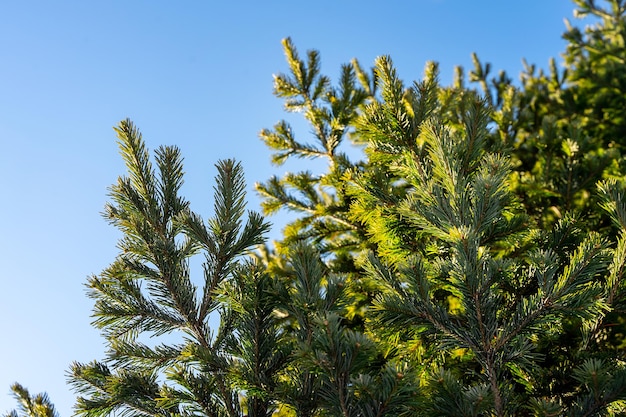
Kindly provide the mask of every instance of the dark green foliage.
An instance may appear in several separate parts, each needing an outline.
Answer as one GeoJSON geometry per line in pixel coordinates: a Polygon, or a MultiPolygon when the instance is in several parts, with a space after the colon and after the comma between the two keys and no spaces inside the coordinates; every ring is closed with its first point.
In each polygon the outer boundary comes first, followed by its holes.
{"type": "Polygon", "coordinates": [[[240,390],[248,391],[248,407],[257,410],[255,415],[271,415],[274,372],[285,355],[277,344],[280,334],[272,317],[272,305],[265,303],[269,280],[257,265],[239,261],[246,252],[263,242],[262,235],[269,227],[257,213],[249,213],[244,225],[244,181],[240,165],[231,160],[219,162],[215,190],[214,216],[205,223],[200,216],[189,210],[189,205],[178,193],[183,180],[182,161],[176,148],[162,147],[155,154],[157,174],[153,168],[142,138],[130,121],[123,121],[117,129],[121,152],[128,168],[129,178],[122,177],[111,189],[113,203],[107,206],[106,217],[125,234],[119,244],[120,254],[114,263],[100,275],[89,280],[90,296],[95,299],[94,324],[102,330],[110,346],[106,363],[74,364],[70,372],[71,381],[79,394],[77,413],[92,416],[115,414],[168,415],[201,413],[214,416],[241,416],[240,390]],[[204,255],[202,283],[193,279],[189,260],[195,255],[204,255]],[[151,337],[163,340],[161,344],[147,344],[151,337]],[[261,333],[253,326],[264,325],[261,333]],[[220,324],[212,327],[212,320],[220,324]],[[254,349],[263,349],[251,355],[254,349]]]}

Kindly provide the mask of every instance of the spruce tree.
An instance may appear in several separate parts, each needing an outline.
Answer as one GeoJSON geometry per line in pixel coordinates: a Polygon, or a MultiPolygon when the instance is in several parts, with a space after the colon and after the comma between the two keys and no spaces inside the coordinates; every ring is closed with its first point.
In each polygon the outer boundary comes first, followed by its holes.
{"type": "Polygon", "coordinates": [[[462,129],[444,125],[437,117],[425,122],[416,141],[424,148],[418,152],[406,151],[391,169],[407,183],[407,194],[384,212],[370,213],[373,207],[386,205],[386,199],[364,174],[355,180],[356,214],[372,227],[371,234],[385,249],[371,254],[367,263],[368,275],[389,286],[375,300],[371,319],[374,329],[386,328],[392,338],[421,351],[419,360],[411,362],[415,370],[424,376],[422,413],[426,415],[523,415],[533,409],[535,413],[557,412],[572,415],[585,415],[595,410],[607,411],[625,398],[626,390],[623,384],[626,373],[622,362],[596,351],[577,347],[566,353],[567,360],[556,365],[564,381],[547,380],[546,373],[554,369],[542,347],[558,334],[563,334],[572,321],[582,323],[582,331],[600,323],[609,306],[606,300],[615,284],[612,270],[621,268],[621,252],[614,252],[600,235],[591,233],[577,240],[571,236],[572,225],[565,221],[550,231],[528,230],[525,214],[511,193],[508,181],[511,169],[508,156],[489,150],[487,126],[489,111],[480,101],[467,104],[462,129]],[[607,375],[604,380],[591,384],[595,372],[607,375]]]}
{"type": "MultiPolygon", "coordinates": [[[[547,72],[528,62],[520,75],[521,85],[515,85],[511,76],[502,70],[494,77],[489,63],[484,64],[474,54],[474,67],[468,73],[469,85],[462,67],[455,68],[455,79],[450,87],[438,84],[438,65],[428,62],[420,93],[438,100],[446,123],[459,124],[460,96],[479,94],[488,102],[493,126],[488,139],[511,154],[513,169],[511,186],[530,216],[542,228],[549,228],[570,214],[582,219],[587,230],[606,228],[609,233],[617,233],[607,216],[597,209],[596,182],[609,177],[619,177],[623,169],[623,150],[622,83],[624,47],[623,38],[626,34],[626,7],[622,0],[594,1],[576,0],[575,16],[593,19],[584,31],[568,22],[563,37],[568,43],[563,55],[564,69],[560,69],[556,59],[552,59],[547,72]]],[[[299,138],[287,122],[280,122],[272,129],[262,130],[261,137],[274,152],[273,163],[281,163],[290,157],[330,159],[329,170],[317,175],[304,171],[258,184],[257,188],[265,199],[264,206],[267,215],[284,208],[302,214],[286,228],[286,240],[313,237],[324,244],[323,248],[335,254],[337,263],[351,257],[345,253],[363,245],[363,231],[359,222],[352,222],[347,212],[351,202],[343,187],[345,174],[354,171],[371,171],[373,166],[384,162],[382,151],[377,157],[342,159],[347,165],[332,161],[338,151],[354,144],[358,148],[365,146],[354,129],[359,115],[367,105],[380,105],[381,97],[378,80],[385,72],[364,71],[356,59],[343,66],[341,80],[335,88],[331,79],[321,73],[320,53],[308,50],[306,62],[300,58],[292,42],[287,40],[284,45],[290,72],[275,77],[275,95],[285,99],[286,111],[302,111],[313,132],[313,138],[299,138]],[[332,126],[343,126],[334,136],[337,144],[330,153],[325,151],[325,132],[332,131],[332,126]],[[349,107],[344,107],[342,97],[354,97],[349,107]],[[339,242],[345,243],[344,251],[334,249],[339,242]],[[333,117],[339,109],[348,109],[338,117],[333,117]],[[332,171],[337,166],[345,166],[340,172],[332,171]]],[[[385,141],[391,156],[399,149],[413,146],[410,139],[420,127],[401,109],[389,108],[376,116],[381,122],[376,126],[381,136],[394,137],[393,145],[385,141]]],[[[399,81],[392,94],[402,95],[412,90],[399,81]]],[[[417,115],[430,107],[412,109],[417,115]]]]}
{"type": "Polygon", "coordinates": [[[119,244],[120,253],[115,262],[98,276],[91,277],[88,282],[89,294],[95,301],[94,325],[101,329],[107,341],[108,351],[106,361],[72,365],[70,381],[80,395],[76,408],[78,414],[90,416],[120,415],[176,415],[241,416],[246,408],[251,415],[268,416],[272,414],[276,369],[281,367],[285,354],[279,343],[281,337],[272,314],[272,304],[265,301],[272,284],[256,264],[242,260],[247,251],[261,243],[268,225],[257,213],[249,212],[244,225],[245,203],[245,187],[241,166],[231,160],[219,161],[215,190],[214,217],[206,221],[189,209],[189,204],[179,193],[183,180],[182,158],[176,147],[160,147],[155,154],[156,171],[139,132],[127,119],[117,129],[121,153],[128,170],[128,177],[122,177],[111,188],[112,203],[106,207],[105,217],[124,234],[119,244]],[[190,260],[195,255],[203,256],[201,279],[192,275],[190,260]],[[239,398],[243,389],[248,393],[244,402],[239,398]]]}

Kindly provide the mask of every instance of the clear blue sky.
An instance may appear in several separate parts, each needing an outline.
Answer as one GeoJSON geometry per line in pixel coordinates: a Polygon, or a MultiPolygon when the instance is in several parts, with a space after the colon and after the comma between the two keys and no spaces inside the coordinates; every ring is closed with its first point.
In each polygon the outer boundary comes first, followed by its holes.
{"type": "MultiPolygon", "coordinates": [[[[74,359],[83,362],[104,358],[104,344],[97,331],[90,327],[92,301],[86,298],[83,285],[88,275],[100,273],[115,257],[118,234],[100,216],[110,186],[124,171],[111,127],[128,116],[140,127],[151,150],[162,144],[179,145],[185,157],[186,183],[184,190],[194,209],[209,216],[216,160],[233,156],[243,162],[250,186],[286,169],[271,166],[268,153],[257,134],[283,117],[281,101],[272,96],[272,74],[287,70],[279,40],[290,35],[302,53],[312,48],[321,50],[324,73],[336,77],[340,65],[355,57],[368,67],[377,55],[390,54],[406,82],[420,78],[426,60],[440,61],[443,83],[449,83],[456,64],[471,68],[471,52],[477,52],[482,60],[517,77],[522,67],[522,57],[546,69],[550,57],[558,57],[563,50],[563,18],[572,18],[573,3],[566,0],[496,1],[437,0],[389,1],[324,0],[315,2],[267,1],[58,1],[4,1],[0,23],[0,414],[16,406],[9,393],[9,385],[17,380],[35,393],[47,391],[63,417],[71,416],[74,395],[66,384],[65,372],[74,359]]],[[[258,199],[251,190],[249,196],[250,208],[258,208],[258,199]]]]}

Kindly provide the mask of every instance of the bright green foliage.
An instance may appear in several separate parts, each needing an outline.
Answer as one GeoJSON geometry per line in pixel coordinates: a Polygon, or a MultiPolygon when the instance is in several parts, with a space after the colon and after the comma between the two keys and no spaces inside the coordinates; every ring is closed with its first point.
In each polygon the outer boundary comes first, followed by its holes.
{"type": "Polygon", "coordinates": [[[614,0],[599,2],[591,0],[575,0],[578,17],[585,17],[593,21],[583,31],[567,22],[567,30],[563,38],[569,43],[563,55],[565,68],[559,71],[556,61],[552,60],[547,73],[529,64],[521,75],[521,88],[513,88],[510,80],[505,74],[488,80],[488,65],[482,65],[475,57],[475,68],[469,77],[481,84],[486,95],[493,98],[494,113],[493,117],[498,126],[497,138],[511,148],[515,174],[514,188],[533,217],[545,227],[549,227],[569,213],[585,219],[585,227],[592,230],[608,226],[607,218],[596,210],[597,204],[594,188],[597,181],[614,176],[620,176],[624,169],[624,139],[626,135],[626,123],[623,112],[626,102],[623,92],[626,87],[626,48],[624,41],[626,34],[626,3],[622,0],[614,0]]]}
{"type": "Polygon", "coordinates": [[[344,175],[355,166],[346,154],[340,150],[340,146],[353,129],[352,123],[359,107],[371,99],[376,87],[375,76],[369,75],[361,69],[356,61],[351,64],[342,66],[338,87],[331,87],[329,78],[320,74],[320,59],[317,51],[308,51],[306,62],[301,59],[290,40],[286,39],[283,43],[292,74],[275,76],[274,93],[285,100],[285,109],[290,112],[302,112],[305,118],[311,125],[315,141],[312,145],[296,140],[290,125],[284,121],[277,124],[273,130],[264,129],[261,133],[261,138],[275,152],[272,158],[273,163],[282,164],[288,157],[309,158],[325,158],[329,163],[328,173],[317,175],[307,171],[287,175],[281,179],[274,177],[265,183],[257,184],[257,189],[264,198],[263,207],[266,213],[273,213],[282,208],[286,208],[300,215],[285,231],[286,242],[302,239],[311,238],[320,244],[323,252],[331,251],[339,253],[358,247],[364,241],[361,227],[346,217],[349,201],[345,194],[344,175]]]}
{"type": "Polygon", "coordinates": [[[5,417],[59,417],[53,404],[45,393],[35,395],[31,395],[27,389],[18,383],[14,383],[11,387],[13,394],[19,405],[18,409],[5,414],[5,417]]]}
{"type": "Polygon", "coordinates": [[[626,79],[623,73],[626,63],[625,50],[626,23],[624,19],[626,12],[626,2],[619,0],[606,2],[603,7],[592,1],[579,0],[575,2],[579,8],[577,15],[581,17],[591,16],[598,21],[585,29],[584,34],[578,29],[568,24],[568,30],[564,36],[569,43],[565,55],[565,63],[569,70],[566,81],[572,87],[568,89],[571,96],[571,106],[577,110],[576,115],[580,118],[581,126],[589,136],[599,139],[606,146],[612,144],[622,151],[625,143],[623,139],[626,135],[626,119],[622,111],[626,103],[623,92],[626,87],[626,79]]]}
{"type": "Polygon", "coordinates": [[[331,273],[316,249],[302,242],[289,246],[283,268],[267,268],[260,255],[251,258],[249,251],[262,243],[267,224],[257,213],[249,212],[245,221],[244,183],[241,166],[230,160],[219,162],[215,190],[214,216],[205,222],[178,193],[183,182],[182,160],[176,147],[161,147],[155,152],[156,170],[139,132],[127,119],[117,127],[120,149],[129,173],[110,188],[113,202],[107,206],[105,217],[123,232],[116,261],[101,274],[88,279],[89,295],[95,300],[94,325],[102,330],[108,346],[107,358],[101,362],[72,364],[69,380],[79,395],[76,407],[77,414],[87,416],[128,415],[155,416],[271,416],[276,412],[302,416],[338,415],[349,416],[400,415],[408,410],[416,389],[414,378],[401,374],[403,367],[385,358],[376,344],[361,332],[351,329],[343,318],[351,297],[345,293],[345,276],[331,273]],[[201,281],[194,277],[191,259],[198,255],[204,258],[201,281]]]}
{"type": "MultiPolygon", "coordinates": [[[[437,64],[427,63],[423,79],[406,86],[389,57],[378,57],[371,71],[364,71],[356,60],[343,66],[337,84],[321,73],[320,53],[310,50],[302,60],[289,38],[283,43],[290,72],[275,77],[275,95],[284,99],[286,111],[301,113],[312,129],[312,143],[299,139],[286,121],[261,132],[261,138],[274,151],[272,162],[282,164],[289,158],[323,158],[328,164],[322,173],[296,172],[257,185],[267,215],[285,208],[297,214],[275,249],[262,245],[268,225],[258,213],[246,213],[242,166],[230,160],[218,162],[213,217],[204,221],[179,194],[183,179],[182,157],[175,147],[160,147],[152,160],[138,131],[126,120],[116,130],[128,173],[113,186],[105,217],[122,232],[117,260],[87,283],[94,306],[94,325],[102,330],[108,349],[105,361],[72,365],[70,381],[78,393],[77,415],[100,417],[108,415],[254,417],[505,416],[590,416],[626,414],[626,184],[624,180],[626,2],[575,0],[580,12],[597,20],[583,32],[568,25],[565,70],[559,71],[554,60],[547,74],[528,65],[517,88],[503,71],[495,79],[477,57],[466,87],[462,67],[451,87],[439,84],[437,64]],[[196,257],[203,259],[201,271],[194,270],[196,257]]],[[[24,415],[36,415],[28,391],[16,390],[24,415]]]]}
{"type": "MultiPolygon", "coordinates": [[[[425,402],[425,413],[436,415],[479,415],[486,410],[498,416],[522,414],[530,399],[553,393],[543,392],[539,382],[544,359],[536,341],[561,331],[564,321],[575,320],[592,321],[602,317],[607,307],[604,291],[599,280],[602,274],[607,274],[612,253],[598,234],[591,234],[567,252],[557,252],[553,242],[549,247],[520,246],[528,232],[521,233],[507,181],[510,169],[507,158],[489,152],[486,145],[488,110],[478,103],[468,108],[464,127],[458,130],[447,128],[433,119],[424,126],[418,139],[423,145],[427,159],[409,152],[391,168],[402,173],[408,184],[406,195],[386,217],[402,216],[417,240],[416,249],[408,250],[401,240],[392,239],[400,233],[393,227],[371,232],[380,236],[379,241],[396,242],[399,247],[370,257],[368,271],[372,278],[387,283],[390,288],[374,301],[373,327],[397,331],[404,337],[417,338],[425,352],[421,362],[413,365],[417,368],[435,369],[426,383],[432,390],[425,402]],[[462,351],[461,363],[455,364],[451,358],[462,351]]],[[[357,193],[370,202],[377,197],[364,187],[357,193]]],[[[626,393],[622,386],[614,395],[621,400],[626,393]]],[[[568,365],[577,370],[587,362],[573,362],[568,365]]],[[[564,409],[575,409],[575,404],[562,400],[564,409]]],[[[580,409],[587,410],[598,403],[589,402],[580,409]]],[[[615,372],[620,379],[625,372],[619,367],[615,372]]],[[[578,390],[570,378],[570,393],[578,390]]]]}
{"type": "MultiPolygon", "coordinates": [[[[349,330],[362,333],[382,351],[385,363],[403,364],[419,387],[411,409],[419,415],[597,415],[620,413],[624,396],[624,245],[623,187],[617,181],[597,182],[623,176],[621,118],[623,94],[616,79],[626,72],[616,70],[623,56],[623,29],[626,22],[623,1],[610,1],[606,11],[593,1],[579,1],[578,7],[601,20],[584,35],[572,28],[567,31],[566,71],[560,73],[553,62],[548,76],[529,66],[518,89],[505,73],[489,79],[489,67],[477,59],[469,80],[480,84],[482,92],[465,87],[461,68],[452,87],[439,85],[437,64],[428,63],[423,80],[405,87],[388,56],[377,59],[371,76],[365,76],[356,60],[351,63],[356,79],[348,89],[367,92],[349,116],[340,143],[351,142],[363,148],[363,160],[347,161],[338,176],[331,152],[303,153],[290,128],[288,142],[267,139],[286,131],[284,122],[260,135],[276,153],[275,163],[291,156],[327,156],[330,168],[323,174],[295,173],[258,186],[270,214],[283,207],[302,214],[286,228],[284,246],[301,239],[319,244],[332,271],[350,271],[345,292],[348,296],[344,319],[358,323],[349,330]]],[[[312,115],[331,106],[321,93],[312,101],[298,74],[303,71],[319,80],[319,90],[333,97],[332,83],[319,72],[319,53],[310,51],[308,66],[299,60],[291,42],[284,44],[291,74],[277,77],[275,95],[287,98],[286,109],[297,100],[322,149],[324,126],[330,126],[332,117],[317,118],[312,115]]],[[[278,253],[269,267],[281,269],[287,255],[280,245],[278,253]]]]}

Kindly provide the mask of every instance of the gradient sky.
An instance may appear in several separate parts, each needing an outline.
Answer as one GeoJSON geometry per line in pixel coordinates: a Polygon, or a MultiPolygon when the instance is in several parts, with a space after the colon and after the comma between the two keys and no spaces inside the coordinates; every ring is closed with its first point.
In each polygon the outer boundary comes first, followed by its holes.
{"type": "MultiPolygon", "coordinates": [[[[118,233],[99,216],[107,199],[107,188],[124,170],[111,127],[128,116],[137,124],[152,151],[162,144],[179,146],[185,158],[186,181],[183,190],[195,210],[209,217],[216,160],[233,156],[242,162],[250,188],[249,208],[259,208],[251,184],[284,172],[288,167],[273,167],[257,132],[284,117],[281,101],[272,95],[272,74],[287,71],[280,40],[290,35],[303,56],[308,48],[321,50],[323,72],[336,78],[341,64],[355,57],[367,68],[378,55],[390,54],[406,83],[420,78],[427,60],[439,61],[442,83],[449,84],[455,64],[471,68],[471,52],[517,79],[524,58],[542,68],[563,51],[564,18],[572,19],[573,4],[567,0],[498,1],[494,0],[414,0],[410,1],[326,0],[312,2],[264,1],[58,1],[3,1],[0,20],[0,415],[16,406],[8,386],[17,380],[35,393],[47,391],[63,417],[71,416],[74,395],[66,384],[66,371],[73,360],[85,362],[104,357],[104,344],[97,331],[90,327],[92,302],[85,295],[86,276],[98,273],[115,258],[118,233]]],[[[306,126],[295,135],[306,139],[306,126]]]]}

